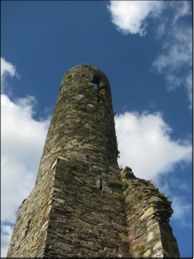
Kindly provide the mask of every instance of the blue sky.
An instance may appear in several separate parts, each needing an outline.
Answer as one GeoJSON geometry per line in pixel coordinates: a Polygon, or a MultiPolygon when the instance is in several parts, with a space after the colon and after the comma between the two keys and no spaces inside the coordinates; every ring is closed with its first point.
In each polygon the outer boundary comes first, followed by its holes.
{"type": "Polygon", "coordinates": [[[171,225],[178,242],[181,257],[192,257],[192,251],[192,91],[192,1],[31,1],[2,1],[1,26],[1,91],[2,125],[1,135],[2,163],[2,256],[5,256],[15,220],[18,208],[23,199],[27,197],[33,187],[43,146],[63,75],[67,70],[76,65],[84,63],[91,64],[103,70],[109,79],[111,85],[114,110],[117,114],[115,118],[118,145],[120,152],[119,165],[122,167],[127,165],[131,167],[137,177],[151,179],[169,198],[172,202],[174,213],[171,219],[171,225]]]}

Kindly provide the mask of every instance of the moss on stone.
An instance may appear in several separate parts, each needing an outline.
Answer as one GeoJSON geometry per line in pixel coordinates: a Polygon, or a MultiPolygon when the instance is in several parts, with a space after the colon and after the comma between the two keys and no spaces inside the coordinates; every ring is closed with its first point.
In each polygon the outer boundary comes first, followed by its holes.
{"type": "Polygon", "coordinates": [[[107,181],[107,185],[114,188],[114,187],[117,188],[121,188],[121,183],[117,180],[110,179],[108,180],[107,181]]]}
{"type": "Polygon", "coordinates": [[[144,256],[145,250],[145,246],[143,245],[139,245],[134,249],[137,254],[140,258],[143,258],[144,256]]]}
{"type": "Polygon", "coordinates": [[[69,79],[73,77],[72,74],[67,74],[67,78],[69,79]]]}
{"type": "Polygon", "coordinates": [[[128,186],[128,184],[126,180],[123,180],[121,184],[121,187],[123,192],[127,190],[128,186]]]}
{"type": "Polygon", "coordinates": [[[167,197],[164,193],[160,193],[159,191],[159,197],[163,199],[165,201],[171,204],[172,202],[171,203],[168,199],[168,195],[167,197]]]}
{"type": "Polygon", "coordinates": [[[123,242],[128,243],[129,241],[128,237],[122,233],[117,234],[119,235],[119,237],[123,242]]]}

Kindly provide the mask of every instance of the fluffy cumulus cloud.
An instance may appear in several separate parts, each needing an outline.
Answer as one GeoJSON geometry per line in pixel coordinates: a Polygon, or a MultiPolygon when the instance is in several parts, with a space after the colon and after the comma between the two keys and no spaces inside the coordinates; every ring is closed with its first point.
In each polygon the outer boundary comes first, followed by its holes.
{"type": "Polygon", "coordinates": [[[8,86],[9,78],[12,77],[17,76],[16,68],[11,64],[1,57],[1,83],[3,92],[1,95],[1,117],[2,121],[1,130],[1,149],[2,153],[1,162],[1,169],[2,173],[1,178],[2,182],[1,191],[2,211],[1,209],[2,231],[2,256],[5,256],[7,248],[11,235],[12,229],[11,224],[14,223],[18,207],[27,196],[33,187],[38,166],[49,123],[49,119],[42,121],[38,121],[33,118],[35,101],[34,97],[29,96],[25,98],[16,98],[13,102],[6,93],[6,90],[8,86]]]}
{"type": "Polygon", "coordinates": [[[132,34],[138,34],[143,37],[146,33],[146,28],[148,24],[144,21],[149,17],[154,17],[159,15],[163,8],[163,2],[161,1],[111,1],[109,5],[108,4],[108,8],[111,13],[112,22],[116,25],[118,30],[119,30],[125,34],[131,33],[132,34]]]}
{"type": "Polygon", "coordinates": [[[174,140],[171,137],[171,133],[172,129],[163,119],[160,113],[151,114],[147,113],[131,113],[127,112],[118,116],[115,118],[118,146],[120,152],[119,165],[122,167],[127,165],[132,168],[137,177],[149,179],[156,179],[159,175],[173,170],[174,166],[181,162],[186,163],[191,162],[191,155],[192,149],[191,144],[186,141],[174,140]]]}
{"type": "Polygon", "coordinates": [[[32,118],[33,108],[33,99],[29,97],[16,101],[16,103],[12,102],[9,97],[3,94],[1,97],[2,117],[2,127],[1,131],[2,137],[1,147],[2,151],[2,179],[3,183],[2,190],[3,196],[2,202],[3,210],[1,215],[1,219],[13,222],[14,218],[13,210],[16,210],[21,199],[27,194],[32,187],[32,183],[34,179],[34,174],[37,169],[38,157],[40,158],[43,143],[45,139],[45,135],[47,128],[47,122],[36,121],[32,118]],[[22,182],[22,188],[20,187],[22,182]]]}
{"type": "Polygon", "coordinates": [[[162,47],[161,52],[153,62],[152,67],[156,72],[163,75],[167,83],[168,89],[175,89],[180,86],[185,88],[189,99],[189,106],[191,109],[192,101],[192,32],[191,23],[181,21],[185,19],[183,18],[191,17],[191,3],[188,1],[110,1],[108,8],[111,14],[112,21],[116,26],[118,30],[125,34],[137,34],[144,37],[148,31],[148,25],[151,20],[154,24],[155,32],[158,40],[162,47]]]}
{"type": "Polygon", "coordinates": [[[168,124],[164,120],[160,113],[149,114],[149,113],[126,112],[126,113],[115,116],[116,131],[117,135],[118,147],[120,154],[119,163],[120,167],[129,166],[137,177],[150,180],[159,187],[160,191],[169,196],[171,201],[174,212],[172,218],[177,224],[187,227],[188,223],[186,219],[190,217],[191,213],[191,205],[182,195],[176,196],[174,195],[171,187],[177,185],[175,186],[185,192],[185,188],[188,188],[184,182],[178,182],[177,178],[173,176],[173,185],[169,182],[169,178],[168,176],[170,172],[174,173],[175,166],[181,165],[187,166],[191,164],[192,154],[192,146],[189,140],[176,140],[172,139],[171,134],[172,130],[168,124]],[[161,181],[161,177],[163,177],[163,181],[161,181]]]}

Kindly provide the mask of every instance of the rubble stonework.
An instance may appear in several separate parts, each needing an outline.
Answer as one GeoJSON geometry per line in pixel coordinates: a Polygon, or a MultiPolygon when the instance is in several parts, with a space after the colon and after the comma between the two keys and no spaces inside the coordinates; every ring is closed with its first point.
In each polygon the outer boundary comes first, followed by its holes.
{"type": "Polygon", "coordinates": [[[170,203],[165,195],[160,193],[158,189],[150,182],[142,179],[136,178],[130,168],[126,167],[120,171],[121,180],[121,184],[123,188],[123,192],[125,199],[125,203],[126,219],[128,227],[128,234],[130,242],[130,255],[135,258],[146,257],[156,257],[154,258],[162,257],[177,258],[179,257],[179,253],[176,240],[173,235],[172,230],[169,224],[169,219],[172,213],[171,202],[170,203]]]}
{"type": "Polygon", "coordinates": [[[179,257],[178,247],[169,224],[169,218],[172,213],[170,204],[150,182],[135,177],[129,168],[119,169],[117,162],[118,153],[113,114],[111,92],[109,82],[104,73],[97,68],[90,65],[80,65],[71,69],[64,75],[61,85],[59,95],[50,125],[40,163],[35,186],[30,195],[24,200],[19,209],[7,256],[8,257],[46,257],[50,258],[59,257],[129,257],[179,257]]]}

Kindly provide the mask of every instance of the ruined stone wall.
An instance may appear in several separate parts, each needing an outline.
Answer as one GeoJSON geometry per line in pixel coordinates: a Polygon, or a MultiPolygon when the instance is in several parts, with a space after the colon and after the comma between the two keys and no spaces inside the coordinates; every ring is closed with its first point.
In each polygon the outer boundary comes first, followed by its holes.
{"type": "Polygon", "coordinates": [[[151,258],[149,257],[161,258],[159,257],[179,258],[179,253],[177,244],[176,240],[173,235],[172,230],[169,224],[169,219],[173,211],[172,212],[171,204],[165,196],[159,192],[153,184],[148,181],[142,179],[136,178],[130,168],[127,167],[120,171],[121,177],[121,183],[123,191],[125,198],[126,220],[128,225],[128,234],[130,246],[130,252],[131,256],[135,258],[146,257],[151,258]]]}

